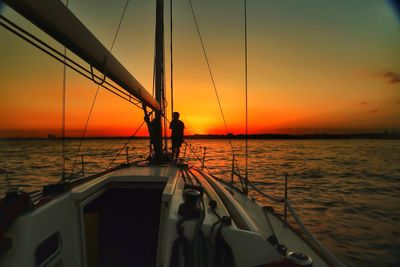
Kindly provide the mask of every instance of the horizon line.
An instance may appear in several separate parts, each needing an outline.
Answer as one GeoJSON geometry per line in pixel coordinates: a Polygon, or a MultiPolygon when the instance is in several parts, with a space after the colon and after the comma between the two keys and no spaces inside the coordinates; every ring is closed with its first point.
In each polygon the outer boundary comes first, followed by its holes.
{"type": "MultiPolygon", "coordinates": [[[[331,138],[335,139],[352,138],[362,138],[366,139],[370,138],[374,139],[379,138],[386,139],[384,138],[396,139],[400,139],[400,132],[395,131],[391,132],[386,131],[382,133],[373,133],[369,132],[359,133],[271,133],[249,134],[248,133],[247,138],[252,139],[305,139],[324,139],[331,138]]],[[[227,134],[199,134],[185,135],[184,138],[189,139],[245,139],[247,135],[243,134],[237,134],[229,133],[227,134]]],[[[19,136],[9,137],[0,137],[0,140],[53,140],[62,140],[62,137],[50,134],[46,138],[45,136],[39,137],[28,136],[24,137],[19,136]]],[[[84,139],[125,139],[129,138],[136,139],[149,139],[149,135],[141,136],[105,136],[88,136],[83,138],[84,139]]],[[[80,136],[68,136],[64,139],[82,139],[80,136]]],[[[170,136],[167,137],[170,139],[170,136]]]]}

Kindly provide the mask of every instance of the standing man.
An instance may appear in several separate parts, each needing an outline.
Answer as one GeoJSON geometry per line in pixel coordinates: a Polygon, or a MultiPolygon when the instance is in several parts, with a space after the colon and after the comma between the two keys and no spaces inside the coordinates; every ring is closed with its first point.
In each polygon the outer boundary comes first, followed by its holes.
{"type": "Polygon", "coordinates": [[[179,154],[180,152],[180,148],[183,142],[184,132],[184,127],[185,129],[184,123],[180,120],[179,119],[180,114],[177,112],[173,112],[173,119],[170,124],[170,127],[169,127],[172,131],[171,135],[172,145],[172,160],[174,161],[178,161],[179,154]]]}
{"type": "Polygon", "coordinates": [[[150,116],[152,112],[148,113],[146,110],[145,105],[143,109],[145,114],[144,121],[145,121],[147,125],[150,138],[150,158],[154,159],[154,154],[157,149],[157,141],[156,137],[157,131],[157,124],[155,119],[154,117],[151,121],[150,118],[150,116]]]}

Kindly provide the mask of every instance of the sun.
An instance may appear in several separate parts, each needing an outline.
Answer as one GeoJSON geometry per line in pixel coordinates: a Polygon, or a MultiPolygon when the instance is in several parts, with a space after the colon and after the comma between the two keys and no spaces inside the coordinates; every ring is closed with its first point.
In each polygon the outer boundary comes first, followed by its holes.
{"type": "Polygon", "coordinates": [[[185,133],[186,135],[197,134],[209,134],[210,129],[214,128],[217,123],[216,119],[212,117],[208,116],[189,115],[191,116],[189,116],[184,117],[185,121],[184,121],[186,129],[185,133]]]}

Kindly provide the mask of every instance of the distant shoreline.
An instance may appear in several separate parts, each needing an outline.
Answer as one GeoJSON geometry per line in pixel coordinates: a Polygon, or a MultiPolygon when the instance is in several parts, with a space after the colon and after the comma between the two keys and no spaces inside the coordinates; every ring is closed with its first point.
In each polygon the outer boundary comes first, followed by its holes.
{"type": "MultiPolygon", "coordinates": [[[[253,140],[330,140],[328,139],[337,140],[341,140],[348,139],[352,140],[357,139],[367,139],[396,140],[400,140],[400,133],[362,133],[358,134],[256,134],[248,135],[248,139],[253,140]]],[[[207,135],[196,134],[192,135],[185,136],[185,139],[193,140],[200,139],[213,139],[217,140],[226,139],[241,140],[247,137],[243,134],[239,134],[217,135],[213,134],[207,135]]],[[[105,140],[122,139],[148,139],[148,136],[137,136],[133,137],[125,136],[99,136],[95,137],[85,137],[85,139],[92,140],[101,139],[105,140]]],[[[27,137],[20,137],[0,138],[0,140],[61,140],[61,138],[52,135],[48,137],[37,138],[27,137]]],[[[71,140],[80,140],[82,137],[68,137],[64,139],[71,140]]]]}

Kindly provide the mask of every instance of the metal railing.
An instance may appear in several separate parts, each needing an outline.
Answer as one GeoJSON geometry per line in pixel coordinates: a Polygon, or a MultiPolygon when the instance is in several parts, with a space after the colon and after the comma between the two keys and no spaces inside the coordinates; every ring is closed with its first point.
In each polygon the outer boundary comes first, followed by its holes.
{"type": "MultiPolygon", "coordinates": [[[[250,181],[248,181],[248,184],[252,189],[263,197],[275,203],[283,204],[283,222],[288,226],[288,215],[290,214],[300,229],[301,234],[303,234],[307,240],[310,245],[332,266],[337,267],[345,267],[345,265],[338,260],[337,260],[335,256],[330,252],[309,232],[301,220],[288,198],[288,175],[286,172],[284,175],[284,197],[280,198],[274,197],[262,191],[250,181]]],[[[186,149],[189,147],[190,152],[194,154],[196,159],[201,163],[201,169],[202,171],[205,167],[208,172],[213,178],[234,189],[242,193],[248,193],[241,190],[234,185],[234,176],[237,176],[243,188],[243,184],[244,178],[236,168],[236,162],[235,155],[233,155],[232,164],[231,175],[231,179],[230,183],[224,181],[212,174],[205,164],[206,160],[206,147],[203,147],[203,157],[201,158],[196,154],[189,144],[185,142],[185,146],[183,160],[186,158],[186,149]]]]}
{"type": "Polygon", "coordinates": [[[288,176],[286,172],[285,174],[284,195],[283,199],[276,198],[269,195],[257,188],[253,183],[249,181],[249,184],[253,190],[254,190],[262,196],[276,203],[283,203],[284,207],[284,216],[283,220],[285,224],[288,224],[288,214],[290,213],[295,222],[300,228],[301,233],[306,237],[308,242],[312,244],[309,244],[314,247],[318,252],[322,256],[333,266],[338,267],[345,267],[345,265],[338,260],[337,260],[335,256],[320,243],[309,231],[305,226],[301,220],[298,214],[295,210],[288,198],[288,176]]]}

